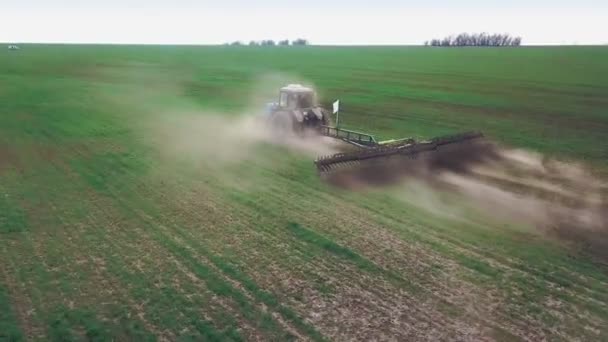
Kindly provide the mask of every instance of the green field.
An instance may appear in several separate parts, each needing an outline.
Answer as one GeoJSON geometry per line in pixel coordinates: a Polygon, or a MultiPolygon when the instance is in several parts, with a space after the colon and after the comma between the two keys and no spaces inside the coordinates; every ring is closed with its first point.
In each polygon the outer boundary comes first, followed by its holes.
{"type": "Polygon", "coordinates": [[[582,161],[602,180],[608,176],[608,47],[434,49],[410,47],[314,47],[290,48],[24,45],[20,51],[0,51],[0,340],[342,340],[608,340],[608,275],[606,263],[576,244],[549,236],[529,225],[495,220],[489,210],[467,214],[467,220],[451,219],[415,205],[416,195],[398,187],[355,192],[329,186],[318,178],[310,155],[234,133],[226,137],[221,131],[258,107],[284,82],[314,83],[327,107],[337,97],[343,102],[342,122],[346,127],[375,133],[382,138],[431,136],[476,129],[504,145],[535,151],[555,159],[582,161]]]}

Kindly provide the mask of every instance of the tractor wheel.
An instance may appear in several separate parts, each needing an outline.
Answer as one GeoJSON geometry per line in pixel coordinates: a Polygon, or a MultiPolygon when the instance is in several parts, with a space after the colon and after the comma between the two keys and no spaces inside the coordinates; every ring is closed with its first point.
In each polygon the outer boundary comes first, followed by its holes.
{"type": "Polygon", "coordinates": [[[294,123],[295,121],[290,112],[276,112],[271,119],[271,123],[273,131],[276,135],[281,136],[285,136],[292,135],[296,132],[294,123]]]}
{"type": "Polygon", "coordinates": [[[325,109],[322,109],[323,119],[323,123],[322,124],[326,126],[331,126],[332,123],[331,118],[331,112],[325,109]]]}

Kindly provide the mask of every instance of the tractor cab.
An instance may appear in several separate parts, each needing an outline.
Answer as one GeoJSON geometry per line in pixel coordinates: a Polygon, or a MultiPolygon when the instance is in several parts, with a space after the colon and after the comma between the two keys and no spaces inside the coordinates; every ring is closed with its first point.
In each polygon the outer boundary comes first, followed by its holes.
{"type": "Polygon", "coordinates": [[[266,112],[265,116],[279,132],[302,132],[306,130],[319,130],[322,126],[326,126],[330,124],[329,112],[318,106],[316,95],[314,89],[297,84],[290,84],[280,89],[278,103],[268,103],[266,107],[266,112]]]}
{"type": "Polygon", "coordinates": [[[314,90],[310,88],[297,84],[291,84],[280,89],[280,94],[278,106],[283,109],[288,109],[292,110],[297,109],[305,109],[314,107],[316,103],[316,96],[314,90]]]}

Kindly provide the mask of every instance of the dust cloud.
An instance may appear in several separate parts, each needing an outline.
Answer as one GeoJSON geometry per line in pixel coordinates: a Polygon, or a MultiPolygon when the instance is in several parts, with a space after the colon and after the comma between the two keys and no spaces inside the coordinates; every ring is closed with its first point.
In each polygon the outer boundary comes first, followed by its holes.
{"type": "Polygon", "coordinates": [[[470,212],[463,208],[470,208],[496,222],[532,226],[542,233],[576,243],[604,260],[608,260],[608,185],[596,177],[582,164],[561,162],[533,152],[504,148],[485,139],[468,143],[444,147],[435,152],[427,153],[414,160],[396,156],[379,162],[364,163],[358,170],[347,170],[332,174],[326,178],[332,184],[352,190],[359,190],[382,186],[399,189],[394,192],[398,198],[412,205],[420,207],[434,214],[462,220],[471,220],[470,212]]]}
{"type": "Polygon", "coordinates": [[[260,143],[283,147],[289,151],[302,154],[310,158],[320,154],[329,154],[337,152],[336,146],[331,142],[312,135],[296,135],[291,132],[278,132],[272,128],[258,110],[240,115],[231,115],[197,112],[162,115],[166,117],[172,117],[171,122],[165,122],[154,129],[157,146],[165,157],[185,158],[194,161],[200,161],[212,166],[220,168],[240,163],[247,160],[259,160],[264,157],[257,152],[260,143]]]}
{"type": "Polygon", "coordinates": [[[195,168],[201,179],[217,181],[228,186],[246,189],[265,185],[255,183],[266,178],[256,177],[252,173],[270,169],[275,170],[291,167],[283,163],[287,154],[300,156],[309,159],[312,168],[315,156],[337,153],[340,147],[336,141],[309,133],[304,134],[278,130],[270,124],[266,111],[267,102],[278,101],[279,89],[289,83],[297,82],[308,85],[312,85],[296,75],[273,73],[261,75],[250,87],[234,91],[235,98],[240,97],[239,102],[247,104],[235,110],[222,110],[200,103],[198,99],[190,97],[179,84],[191,82],[176,82],[170,78],[159,86],[134,87],[119,94],[108,94],[106,100],[123,112],[130,112],[129,127],[139,140],[152,150],[163,164],[162,170],[155,170],[163,177],[185,166],[195,168]],[[284,154],[276,153],[283,150],[284,154]],[[249,173],[247,178],[242,176],[249,173]]]}

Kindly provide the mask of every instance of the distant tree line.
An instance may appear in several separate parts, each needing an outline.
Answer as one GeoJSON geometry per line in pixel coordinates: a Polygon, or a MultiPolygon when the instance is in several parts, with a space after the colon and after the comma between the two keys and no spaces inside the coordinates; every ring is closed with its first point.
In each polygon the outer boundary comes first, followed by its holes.
{"type": "MultiPolygon", "coordinates": [[[[300,38],[290,41],[287,39],[276,42],[273,40],[250,41],[247,45],[250,46],[290,46],[304,46],[309,45],[308,40],[300,38]]],[[[246,45],[240,41],[235,41],[230,43],[226,43],[225,45],[237,46],[241,46],[246,45]]]]}
{"type": "Polygon", "coordinates": [[[442,39],[433,39],[429,41],[425,41],[424,45],[427,46],[452,47],[475,46],[501,47],[506,46],[520,46],[522,41],[522,37],[513,37],[508,34],[489,34],[484,32],[482,33],[462,33],[456,36],[449,36],[442,39]]]}

